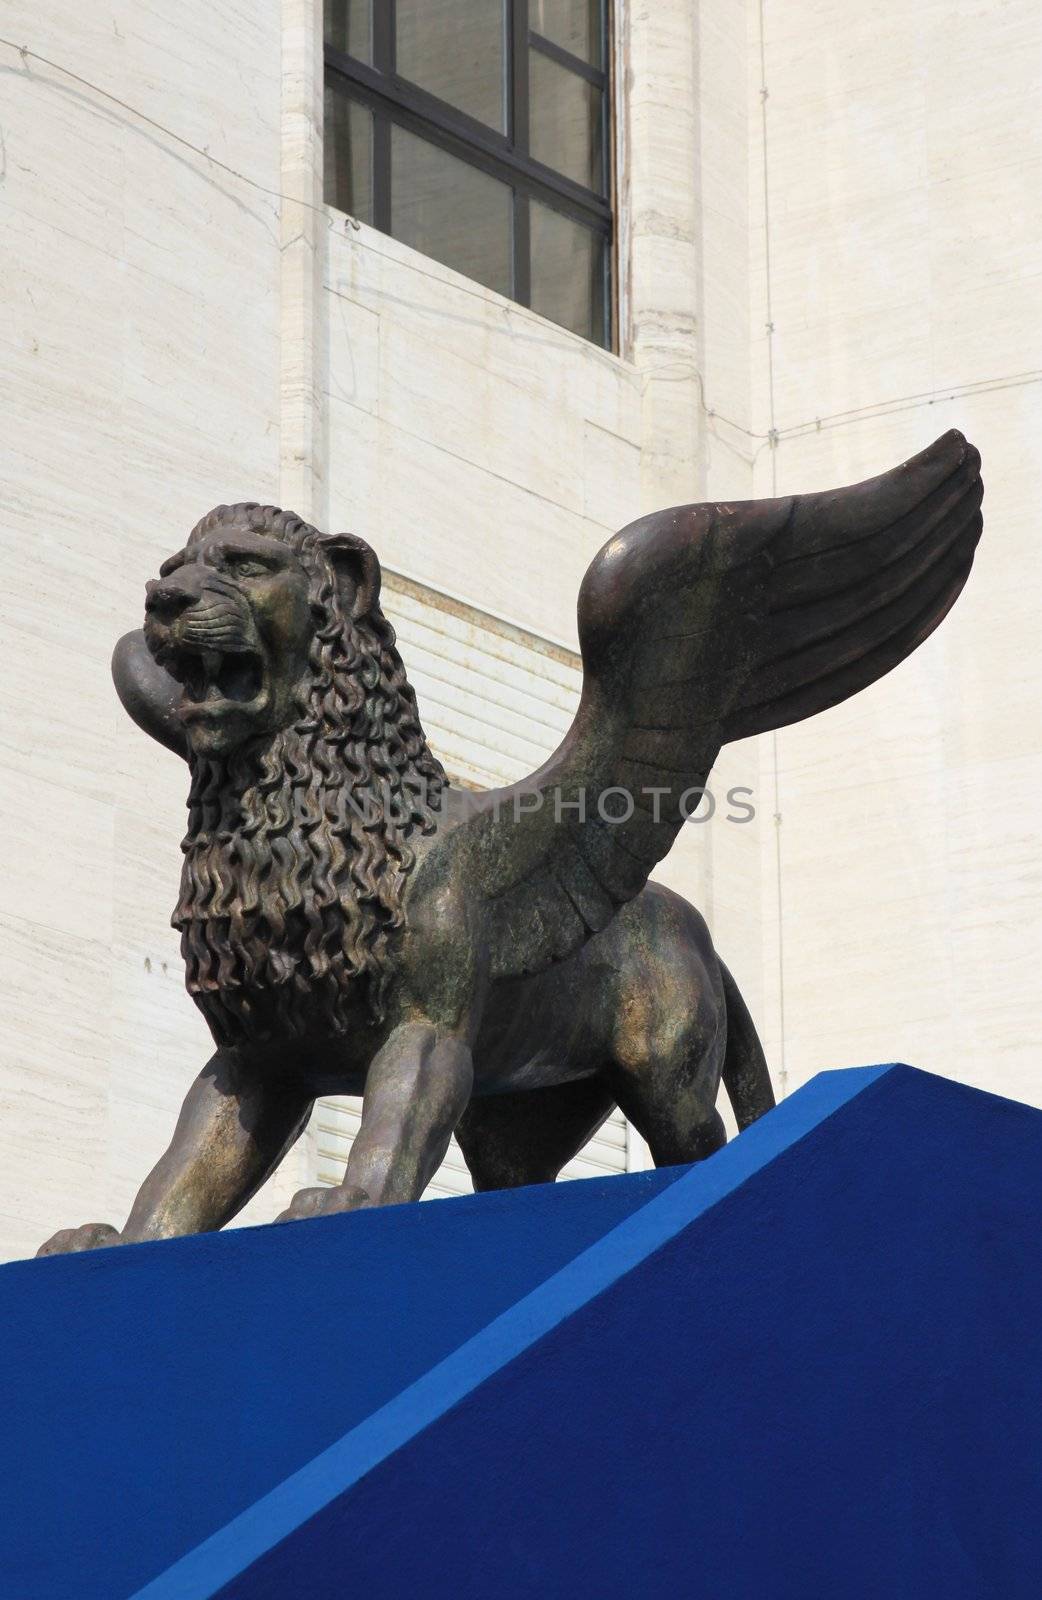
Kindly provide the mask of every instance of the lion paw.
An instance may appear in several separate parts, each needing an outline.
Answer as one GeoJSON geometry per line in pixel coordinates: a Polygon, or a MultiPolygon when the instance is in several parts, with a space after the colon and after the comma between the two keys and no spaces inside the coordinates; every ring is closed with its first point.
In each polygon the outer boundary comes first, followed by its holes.
{"type": "Polygon", "coordinates": [[[367,1206],[371,1203],[368,1193],[359,1187],[313,1187],[300,1190],[293,1197],[288,1208],[274,1220],[281,1222],[300,1220],[354,1210],[367,1206]]]}
{"type": "Polygon", "coordinates": [[[122,1239],[119,1231],[110,1225],[98,1223],[89,1223],[79,1227],[59,1230],[36,1251],[37,1257],[80,1252],[115,1245],[122,1239]]]}

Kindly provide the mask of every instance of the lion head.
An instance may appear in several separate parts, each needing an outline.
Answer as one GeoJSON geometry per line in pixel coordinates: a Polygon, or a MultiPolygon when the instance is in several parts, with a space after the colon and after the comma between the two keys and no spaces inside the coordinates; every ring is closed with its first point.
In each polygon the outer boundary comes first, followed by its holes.
{"type": "Polygon", "coordinates": [[[220,1044],[321,1031],[344,1032],[363,983],[373,1015],[382,1016],[406,878],[414,859],[410,836],[433,827],[445,774],[428,747],[391,628],[379,606],[380,570],[375,553],[351,534],[325,537],[291,513],[250,503],[214,508],[147,587],[145,638],[156,660],[182,684],[179,712],[188,744],[191,784],[180,898],[172,920],[181,933],[187,985],[220,1044]]]}

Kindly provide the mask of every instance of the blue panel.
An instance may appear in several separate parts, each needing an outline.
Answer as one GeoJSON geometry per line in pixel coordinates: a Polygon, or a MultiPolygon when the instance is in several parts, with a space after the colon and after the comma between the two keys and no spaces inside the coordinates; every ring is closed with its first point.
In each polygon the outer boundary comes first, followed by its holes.
{"type": "Polygon", "coordinates": [[[0,1268],[0,1350],[5,1390],[1,1403],[3,1458],[19,1465],[7,1478],[0,1530],[0,1593],[4,1600],[117,1600],[131,1593],[323,1449],[680,1175],[678,1170],[535,1188],[18,1264],[0,1268]]]}
{"type": "Polygon", "coordinates": [[[903,1068],[824,1075],[702,1167],[406,1208],[0,1269],[5,1460],[12,1461],[0,1530],[0,1595],[17,1600],[123,1600],[138,1588],[152,1600],[280,1600],[352,1590],[371,1600],[399,1600],[414,1592],[462,1600],[707,1594],[715,1600],[1037,1600],[1042,1553],[1042,1279],[1042,1114],[903,1068]]]}
{"type": "MultiPolygon", "coordinates": [[[[224,1600],[266,1600],[328,1591],[337,1574],[368,1600],[397,1600],[416,1592],[457,1599],[706,1595],[716,1600],[1038,1600],[1042,1562],[1042,1350],[1042,1114],[906,1069],[887,1074],[508,1362],[221,1590],[224,1600]]],[[[662,1208],[694,1182],[695,1173],[647,1210],[662,1208]]]]}
{"type": "Polygon", "coordinates": [[[677,1183],[606,1234],[573,1261],[316,1459],[144,1589],[135,1600],[203,1600],[295,1529],[309,1523],[315,1514],[481,1383],[674,1236],[799,1139],[896,1068],[877,1067],[823,1074],[708,1163],[686,1170],[677,1183]]]}

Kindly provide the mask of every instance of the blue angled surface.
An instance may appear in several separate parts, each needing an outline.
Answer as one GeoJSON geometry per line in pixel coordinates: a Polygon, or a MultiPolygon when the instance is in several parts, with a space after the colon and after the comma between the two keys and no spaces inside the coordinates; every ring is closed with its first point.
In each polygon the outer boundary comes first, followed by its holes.
{"type": "Polygon", "coordinates": [[[0,1433],[7,1478],[0,1528],[0,1600],[123,1600],[381,1405],[679,1175],[676,1170],[456,1199],[0,1267],[0,1433]]]}
{"type": "Polygon", "coordinates": [[[0,1533],[0,1570],[17,1573],[11,1596],[129,1596],[136,1584],[150,1600],[283,1600],[350,1590],[371,1600],[406,1597],[712,1596],[714,1600],[1035,1600],[1042,1589],[1042,1273],[1042,1113],[903,1068],[824,1075],[703,1166],[667,1175],[524,1191],[0,1271],[6,1375],[20,1374],[7,1416],[21,1470],[8,1491],[19,1530],[0,1533]],[[329,1434],[331,1385],[344,1438],[329,1434]]]}

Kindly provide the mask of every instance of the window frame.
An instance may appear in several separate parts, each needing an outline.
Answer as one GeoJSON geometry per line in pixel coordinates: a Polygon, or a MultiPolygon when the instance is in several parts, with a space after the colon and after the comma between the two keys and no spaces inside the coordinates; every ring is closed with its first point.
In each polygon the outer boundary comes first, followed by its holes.
{"type": "Polygon", "coordinates": [[[528,0],[506,0],[506,133],[497,131],[398,74],[395,68],[395,0],[371,0],[371,65],[324,42],[325,84],[340,88],[372,112],[372,225],[391,237],[391,131],[395,124],[510,186],[513,196],[512,235],[512,300],[528,308],[531,303],[529,200],[535,199],[590,229],[603,244],[602,330],[597,347],[613,350],[616,332],[615,287],[616,270],[614,192],[612,0],[601,0],[604,67],[596,67],[531,29],[528,0]],[[601,137],[605,194],[598,194],[533,158],[529,152],[529,52],[530,47],[601,89],[601,137]]]}

